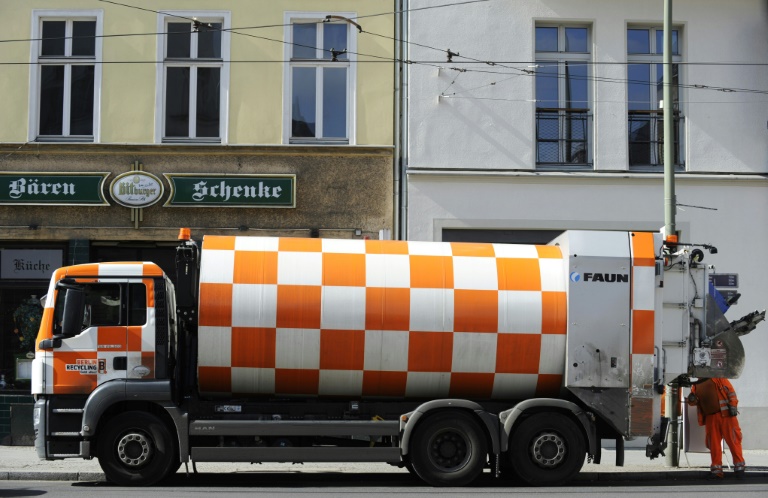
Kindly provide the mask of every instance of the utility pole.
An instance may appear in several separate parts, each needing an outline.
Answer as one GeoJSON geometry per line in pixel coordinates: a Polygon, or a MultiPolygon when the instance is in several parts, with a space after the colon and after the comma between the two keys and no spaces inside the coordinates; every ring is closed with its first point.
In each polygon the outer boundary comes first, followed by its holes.
{"type": "MultiPolygon", "coordinates": [[[[676,206],[674,164],[674,105],[672,97],[672,0],[664,0],[663,43],[663,88],[664,184],[665,222],[665,237],[676,236],[676,206]]],[[[666,465],[672,467],[679,467],[679,424],[680,386],[675,382],[666,387],[666,402],[665,411],[670,420],[669,434],[666,457],[666,465]]]]}
{"type": "Polygon", "coordinates": [[[672,46],[671,42],[672,36],[672,0],[664,0],[663,49],[663,99],[664,183],[665,219],[665,236],[676,235],[676,206],[674,166],[674,104],[672,98],[672,46]]]}

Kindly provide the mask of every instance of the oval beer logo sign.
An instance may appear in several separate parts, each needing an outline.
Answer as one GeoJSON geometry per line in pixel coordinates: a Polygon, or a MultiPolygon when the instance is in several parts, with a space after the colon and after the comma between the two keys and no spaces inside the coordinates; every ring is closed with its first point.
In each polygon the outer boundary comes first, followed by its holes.
{"type": "Polygon", "coordinates": [[[164,192],[164,187],[161,181],[155,176],[151,174],[139,171],[130,171],[122,174],[116,177],[110,184],[110,192],[113,199],[119,204],[125,207],[134,208],[141,208],[150,206],[158,202],[164,192]]]}

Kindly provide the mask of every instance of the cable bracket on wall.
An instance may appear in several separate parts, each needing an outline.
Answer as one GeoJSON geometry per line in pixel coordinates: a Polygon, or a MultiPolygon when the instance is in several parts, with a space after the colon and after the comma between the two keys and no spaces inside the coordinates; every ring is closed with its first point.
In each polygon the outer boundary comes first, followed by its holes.
{"type": "MultiPolygon", "coordinates": [[[[131,220],[134,224],[134,229],[139,229],[140,222],[143,222],[143,208],[130,208],[131,216],[131,220]]],[[[131,171],[139,172],[143,170],[143,165],[140,161],[135,161],[132,165],[131,171]]]]}

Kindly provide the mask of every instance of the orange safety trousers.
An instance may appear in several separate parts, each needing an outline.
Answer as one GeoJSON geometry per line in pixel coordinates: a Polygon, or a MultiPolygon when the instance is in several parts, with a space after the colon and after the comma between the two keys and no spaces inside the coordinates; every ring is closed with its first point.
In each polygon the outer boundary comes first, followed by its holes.
{"type": "Polygon", "coordinates": [[[730,450],[733,460],[734,470],[738,472],[745,470],[745,462],[742,449],[742,434],[737,417],[727,416],[723,416],[718,414],[706,416],[705,424],[706,436],[706,444],[710,451],[711,459],[711,472],[714,474],[722,475],[723,471],[722,460],[722,441],[724,439],[730,450]]]}

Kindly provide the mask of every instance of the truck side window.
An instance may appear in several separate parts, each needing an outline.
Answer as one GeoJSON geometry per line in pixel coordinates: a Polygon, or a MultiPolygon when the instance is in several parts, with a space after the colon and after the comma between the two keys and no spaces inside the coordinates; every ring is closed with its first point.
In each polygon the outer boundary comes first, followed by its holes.
{"type": "Polygon", "coordinates": [[[111,326],[120,325],[121,305],[121,290],[119,284],[91,284],[85,286],[86,296],[86,305],[83,327],[86,328],[90,326],[111,326]]]}
{"type": "Polygon", "coordinates": [[[143,284],[129,284],[129,302],[128,325],[144,325],[147,320],[147,299],[146,286],[143,284]]]}
{"type": "Polygon", "coordinates": [[[54,318],[53,331],[54,335],[62,335],[62,327],[64,308],[65,297],[66,289],[58,290],[58,293],[54,308],[54,318]]]}

